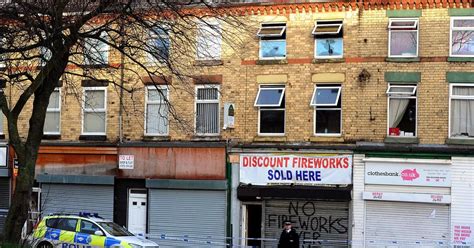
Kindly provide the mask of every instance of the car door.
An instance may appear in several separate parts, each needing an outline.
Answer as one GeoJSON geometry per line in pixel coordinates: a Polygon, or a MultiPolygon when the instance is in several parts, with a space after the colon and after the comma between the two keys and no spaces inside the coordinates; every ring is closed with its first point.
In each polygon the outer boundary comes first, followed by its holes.
{"type": "Polygon", "coordinates": [[[76,234],[75,239],[75,243],[81,245],[86,245],[94,247],[104,247],[105,242],[106,238],[104,232],[99,226],[92,222],[87,220],[81,219],[80,221],[80,225],[79,232],[76,234]],[[102,235],[95,235],[95,232],[98,231],[98,230],[102,232],[102,235]]]}
{"type": "Polygon", "coordinates": [[[73,218],[65,218],[59,217],[57,218],[51,218],[46,221],[46,226],[48,227],[45,234],[44,238],[49,241],[56,245],[60,245],[65,243],[70,244],[74,244],[74,238],[78,220],[73,218]]]}

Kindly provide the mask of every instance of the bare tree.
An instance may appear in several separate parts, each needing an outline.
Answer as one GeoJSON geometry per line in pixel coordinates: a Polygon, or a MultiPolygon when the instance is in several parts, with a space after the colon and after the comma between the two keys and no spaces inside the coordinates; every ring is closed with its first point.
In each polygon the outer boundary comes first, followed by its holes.
{"type": "MultiPolygon", "coordinates": [[[[124,77],[142,76],[146,75],[153,80],[157,76],[167,76],[172,75],[184,84],[194,72],[192,66],[196,56],[195,38],[196,22],[207,26],[231,46],[237,46],[238,31],[232,34],[224,34],[225,30],[241,30],[243,26],[234,16],[240,14],[222,5],[222,1],[217,5],[211,1],[181,0],[167,1],[147,0],[13,0],[0,4],[0,77],[2,89],[0,93],[0,107],[8,122],[8,138],[16,153],[20,166],[11,206],[6,221],[4,236],[8,242],[17,242],[28,213],[28,203],[35,175],[35,165],[42,138],[46,112],[51,95],[60,82],[72,83],[68,79],[76,77],[98,81],[106,81],[115,85],[122,92],[133,93],[140,85],[124,87],[124,77]],[[29,117],[29,123],[26,134],[19,127],[19,121],[26,111],[29,117]],[[100,50],[105,46],[120,59],[113,61],[108,60],[113,57],[100,50]],[[231,28],[218,28],[208,20],[217,20],[231,28]],[[143,60],[144,56],[155,58],[156,64],[151,66],[143,60]],[[159,48],[169,45],[171,39],[173,48],[171,54],[159,48]]],[[[180,118],[170,105],[171,115],[179,122],[180,118]]]]}

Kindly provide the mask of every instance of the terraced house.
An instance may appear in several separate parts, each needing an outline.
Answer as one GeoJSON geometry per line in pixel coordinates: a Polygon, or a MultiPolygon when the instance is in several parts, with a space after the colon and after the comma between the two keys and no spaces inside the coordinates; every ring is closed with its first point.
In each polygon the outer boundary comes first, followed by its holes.
{"type": "MultiPolygon", "coordinates": [[[[245,30],[234,37],[225,32],[238,27],[209,18],[213,28],[197,24],[189,31],[196,40],[191,57],[179,61],[193,73],[185,76],[164,71],[155,75],[129,73],[125,69],[122,76],[103,73],[104,79],[119,78],[126,91],[117,89],[114,85],[77,76],[67,79],[80,89],[79,96],[86,100],[80,105],[66,84],[59,86],[51,98],[36,173],[38,185],[38,210],[45,214],[51,212],[78,212],[85,209],[100,213],[135,232],[147,235],[163,246],[235,245],[261,247],[275,247],[284,221],[291,221],[299,234],[302,247],[473,247],[474,213],[474,156],[474,7],[469,0],[450,1],[446,0],[390,1],[355,1],[248,1],[227,6],[227,10],[237,12],[245,30]]],[[[15,180],[13,159],[7,155],[9,137],[5,137],[0,168],[0,193],[7,196],[15,180]]],[[[161,56],[170,57],[180,48],[178,38],[162,31],[149,38],[161,56]]],[[[127,58],[121,59],[112,48],[98,44],[99,51],[106,63],[127,66],[127,58]]],[[[8,209],[8,204],[1,202],[0,208],[8,209]]],[[[154,59],[143,54],[139,59],[154,59]]]]}

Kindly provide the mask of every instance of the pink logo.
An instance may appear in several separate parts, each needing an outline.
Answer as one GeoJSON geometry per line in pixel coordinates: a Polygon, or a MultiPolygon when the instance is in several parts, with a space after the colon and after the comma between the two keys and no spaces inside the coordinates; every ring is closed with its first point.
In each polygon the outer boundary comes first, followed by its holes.
{"type": "Polygon", "coordinates": [[[419,173],[415,170],[417,169],[410,170],[412,169],[406,169],[401,172],[401,176],[404,181],[411,181],[420,177],[419,173]]]}

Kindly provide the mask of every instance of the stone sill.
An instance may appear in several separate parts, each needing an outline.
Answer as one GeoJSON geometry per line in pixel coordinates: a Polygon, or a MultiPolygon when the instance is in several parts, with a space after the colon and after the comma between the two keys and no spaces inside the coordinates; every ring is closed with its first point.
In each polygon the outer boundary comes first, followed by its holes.
{"type": "Polygon", "coordinates": [[[193,141],[220,141],[222,140],[222,136],[220,135],[208,135],[210,136],[202,135],[194,135],[192,138],[193,141]]]}
{"type": "Polygon", "coordinates": [[[474,62],[474,57],[448,57],[447,61],[450,62],[474,62]]]}
{"type": "Polygon", "coordinates": [[[142,137],[142,141],[146,142],[149,141],[170,141],[171,139],[171,137],[167,135],[161,136],[145,135],[142,137]]]}
{"type": "Polygon", "coordinates": [[[396,58],[388,57],[384,60],[387,62],[405,63],[414,62],[420,62],[420,58],[419,57],[409,58],[396,58]]]}
{"type": "Polygon", "coordinates": [[[288,64],[288,60],[286,59],[271,59],[265,60],[259,59],[261,60],[257,60],[256,63],[258,65],[279,65],[288,64]]]}
{"type": "Polygon", "coordinates": [[[44,134],[42,138],[44,140],[59,140],[61,139],[61,135],[59,134],[44,134]]]}
{"type": "Polygon", "coordinates": [[[446,144],[455,145],[474,145],[474,139],[472,138],[449,138],[447,139],[446,140],[446,144]]]}
{"type": "Polygon", "coordinates": [[[387,137],[384,139],[384,143],[402,144],[418,144],[419,142],[419,138],[415,137],[402,137],[390,136],[392,137],[387,137]]]}
{"type": "Polygon", "coordinates": [[[287,137],[284,135],[280,136],[256,136],[253,138],[253,142],[285,142],[287,141],[287,137]]]}
{"type": "Polygon", "coordinates": [[[313,64],[328,63],[345,63],[345,59],[343,58],[314,58],[312,61],[313,64]]]}
{"type": "Polygon", "coordinates": [[[342,143],[344,142],[344,138],[340,136],[313,136],[309,138],[309,141],[312,142],[331,143],[342,143]]]}
{"type": "Polygon", "coordinates": [[[223,60],[196,60],[194,63],[195,66],[219,66],[224,64],[223,60]]]}
{"type": "Polygon", "coordinates": [[[106,141],[106,135],[80,135],[79,138],[79,140],[86,141],[106,141]]]}

